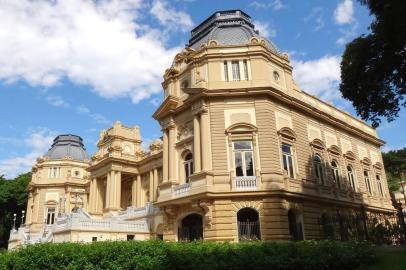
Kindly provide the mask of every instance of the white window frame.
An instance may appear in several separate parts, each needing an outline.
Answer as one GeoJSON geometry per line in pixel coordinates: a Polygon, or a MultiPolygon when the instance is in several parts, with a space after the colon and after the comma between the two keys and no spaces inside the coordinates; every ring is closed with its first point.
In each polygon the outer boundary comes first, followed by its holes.
{"type": "Polygon", "coordinates": [[[315,175],[314,175],[320,184],[324,185],[325,183],[324,173],[323,166],[323,160],[320,154],[316,153],[313,157],[313,162],[315,173],[315,175]],[[318,162],[316,159],[317,157],[319,160],[318,162]]]}
{"type": "Polygon", "coordinates": [[[337,185],[340,190],[342,187],[341,179],[340,175],[338,162],[336,160],[332,160],[331,162],[331,166],[333,178],[337,185]],[[335,166],[333,164],[334,162],[335,166]]]}
{"type": "Polygon", "coordinates": [[[54,207],[48,207],[47,210],[46,215],[47,213],[46,218],[46,225],[50,225],[54,224],[56,215],[56,208],[54,207]]]}
{"type": "Polygon", "coordinates": [[[294,157],[293,146],[290,144],[282,142],[281,146],[282,158],[282,168],[283,170],[288,176],[289,177],[293,179],[295,178],[295,164],[294,157]],[[288,146],[290,150],[290,153],[286,152],[283,150],[283,146],[288,146]],[[286,169],[285,166],[285,162],[286,164],[286,169]]]}
{"type": "Polygon", "coordinates": [[[384,188],[382,182],[382,178],[380,174],[378,173],[377,172],[376,177],[377,185],[379,193],[383,198],[384,196],[384,188]]]}
{"type": "Polygon", "coordinates": [[[366,187],[366,191],[370,194],[372,194],[372,188],[370,180],[370,175],[368,170],[366,169],[364,169],[363,172],[364,180],[366,187]]]}
{"type": "Polygon", "coordinates": [[[349,165],[348,164],[346,170],[347,170],[347,174],[348,180],[352,189],[355,191],[357,190],[356,178],[355,177],[354,170],[353,166],[349,165]],[[349,167],[350,169],[349,171],[348,169],[349,167]]]}
{"type": "Polygon", "coordinates": [[[255,158],[252,140],[235,140],[232,145],[233,147],[233,153],[234,169],[235,177],[237,177],[256,176],[255,158]],[[250,153],[251,154],[252,164],[252,174],[254,175],[247,175],[246,153],[250,153]],[[241,157],[241,164],[242,168],[243,176],[237,176],[236,155],[238,153],[241,157]],[[235,149],[235,143],[237,143],[238,142],[249,142],[250,144],[250,148],[248,149],[235,149]]]}
{"type": "Polygon", "coordinates": [[[185,155],[184,166],[185,179],[185,183],[189,183],[190,180],[190,176],[194,173],[193,154],[189,152],[185,155]],[[186,159],[190,154],[191,156],[191,158],[190,159],[186,159]]]}
{"type": "Polygon", "coordinates": [[[241,74],[239,62],[238,60],[233,60],[232,62],[231,60],[232,76],[233,81],[240,81],[241,79],[241,74]]]}

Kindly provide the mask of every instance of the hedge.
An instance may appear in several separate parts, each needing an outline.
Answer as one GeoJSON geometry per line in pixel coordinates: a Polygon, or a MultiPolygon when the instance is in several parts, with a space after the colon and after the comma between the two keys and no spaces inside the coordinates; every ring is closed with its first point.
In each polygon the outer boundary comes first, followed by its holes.
{"type": "Polygon", "coordinates": [[[147,269],[162,270],[167,269],[192,270],[241,269],[247,270],[264,269],[282,270],[296,269],[308,270],[335,269],[355,269],[361,265],[374,262],[375,258],[371,245],[365,242],[308,241],[294,242],[267,242],[261,241],[237,243],[224,243],[202,242],[181,243],[157,241],[128,241],[126,242],[96,242],[88,244],[73,243],[53,244],[41,244],[29,246],[18,250],[0,254],[0,269],[28,269],[33,270],[72,269],[147,269]]]}

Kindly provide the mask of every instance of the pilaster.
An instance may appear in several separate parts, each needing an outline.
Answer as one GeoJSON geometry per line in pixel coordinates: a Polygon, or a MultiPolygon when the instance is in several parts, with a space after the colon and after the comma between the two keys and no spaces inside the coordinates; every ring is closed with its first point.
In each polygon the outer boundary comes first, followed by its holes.
{"type": "Polygon", "coordinates": [[[193,131],[194,135],[193,142],[193,148],[194,168],[194,172],[197,173],[201,171],[201,140],[200,136],[201,132],[200,129],[200,116],[197,114],[195,114],[193,120],[193,131]]]}

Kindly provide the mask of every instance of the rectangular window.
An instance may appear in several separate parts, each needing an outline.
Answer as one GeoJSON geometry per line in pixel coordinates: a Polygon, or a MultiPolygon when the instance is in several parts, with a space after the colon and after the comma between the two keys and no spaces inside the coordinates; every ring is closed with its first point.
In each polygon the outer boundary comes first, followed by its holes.
{"type": "Polygon", "coordinates": [[[227,61],[224,61],[224,75],[225,81],[229,81],[228,70],[228,65],[227,61]]]}
{"type": "Polygon", "coordinates": [[[54,168],[49,168],[48,175],[49,178],[57,178],[61,177],[61,168],[59,167],[52,167],[54,168]]]}
{"type": "Polygon", "coordinates": [[[97,242],[97,237],[92,237],[92,242],[97,242]]]}
{"type": "Polygon", "coordinates": [[[55,208],[48,208],[47,212],[47,216],[46,223],[47,225],[51,225],[54,224],[55,218],[55,208]]]}
{"type": "Polygon", "coordinates": [[[332,173],[334,181],[336,182],[339,189],[341,189],[341,183],[339,173],[339,171],[337,167],[333,167],[332,169],[332,173]]]}
{"type": "Polygon", "coordinates": [[[239,62],[237,61],[232,61],[232,69],[233,77],[233,81],[240,81],[240,73],[239,62]]]}
{"type": "Polygon", "coordinates": [[[287,144],[282,144],[281,148],[282,150],[283,170],[284,168],[285,173],[291,178],[295,178],[294,177],[293,158],[291,146],[287,144]]]}
{"type": "Polygon", "coordinates": [[[370,183],[369,174],[367,170],[364,170],[364,177],[366,188],[368,193],[372,194],[371,184],[370,183]]]}
{"type": "Polygon", "coordinates": [[[235,172],[237,177],[248,176],[254,176],[254,162],[253,155],[252,142],[250,141],[236,141],[233,143],[234,147],[234,154],[235,168],[235,172]]]}
{"type": "Polygon", "coordinates": [[[243,63],[244,68],[244,72],[245,80],[249,80],[248,71],[248,69],[247,60],[244,60],[243,63]]]}
{"type": "Polygon", "coordinates": [[[377,174],[376,177],[377,184],[380,195],[382,196],[384,195],[382,182],[381,179],[380,175],[377,174]]]}

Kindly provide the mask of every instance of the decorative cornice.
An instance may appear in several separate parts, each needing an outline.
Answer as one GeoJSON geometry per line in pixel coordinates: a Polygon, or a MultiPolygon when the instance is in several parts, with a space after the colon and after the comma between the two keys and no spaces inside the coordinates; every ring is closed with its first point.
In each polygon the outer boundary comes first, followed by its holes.
{"type": "Polygon", "coordinates": [[[309,104],[280,90],[269,86],[270,87],[256,87],[232,89],[204,89],[198,94],[190,96],[186,99],[182,105],[171,111],[172,114],[177,114],[189,108],[193,103],[202,98],[207,97],[230,97],[231,93],[233,97],[265,95],[271,97],[296,109],[314,117],[315,118],[323,120],[328,123],[358,137],[360,137],[376,145],[381,146],[386,142],[374,136],[369,134],[354,126],[349,126],[348,123],[320,110],[309,104]]]}
{"type": "Polygon", "coordinates": [[[153,115],[154,119],[159,120],[161,119],[170,112],[170,111],[175,109],[179,103],[179,98],[172,95],[169,95],[158,108],[153,115]]]}

